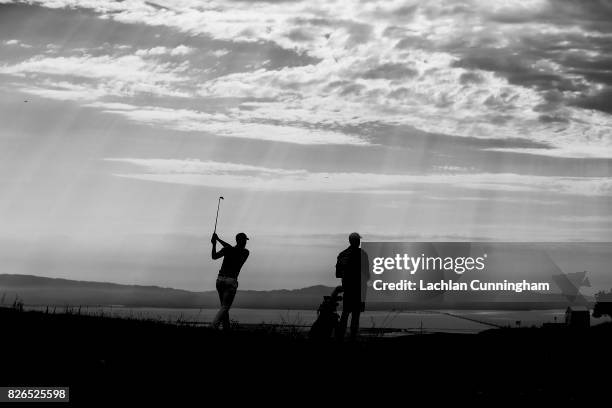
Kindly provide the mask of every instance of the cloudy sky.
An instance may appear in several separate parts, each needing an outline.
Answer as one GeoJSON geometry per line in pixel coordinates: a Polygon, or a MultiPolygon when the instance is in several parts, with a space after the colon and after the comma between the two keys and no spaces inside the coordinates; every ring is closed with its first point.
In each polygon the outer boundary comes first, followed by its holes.
{"type": "Polygon", "coordinates": [[[0,0],[0,250],[1,272],[153,284],[194,289],[211,289],[217,265],[207,257],[217,197],[224,194],[219,233],[229,239],[242,229],[250,235],[253,254],[241,278],[241,287],[256,289],[332,284],[334,254],[344,246],[346,233],[357,229],[368,239],[562,241],[610,241],[612,233],[612,1],[525,0],[391,1],[341,1],[49,0],[23,2],[0,0]]]}

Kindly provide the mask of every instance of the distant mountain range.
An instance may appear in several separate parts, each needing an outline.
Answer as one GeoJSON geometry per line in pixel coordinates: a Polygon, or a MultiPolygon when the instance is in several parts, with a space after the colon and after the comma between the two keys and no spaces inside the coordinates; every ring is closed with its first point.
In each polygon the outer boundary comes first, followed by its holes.
{"type": "MultiPolygon", "coordinates": [[[[69,280],[28,275],[0,274],[0,305],[9,306],[17,297],[27,305],[86,306],[102,306],[119,305],[129,307],[195,308],[218,308],[219,300],[216,291],[197,292],[156,286],[126,285],[113,283],[69,280]]],[[[480,292],[476,294],[458,296],[453,294],[414,303],[401,302],[391,302],[379,292],[368,298],[368,310],[419,309],[549,309],[565,308],[568,302],[561,295],[524,292],[502,301],[498,293],[480,292]]],[[[332,292],[333,287],[319,285],[299,289],[262,291],[240,290],[233,307],[259,309],[299,309],[316,310],[324,297],[332,292]]]]}
{"type": "MultiPolygon", "coordinates": [[[[101,305],[121,305],[131,307],[205,308],[216,308],[220,304],[216,291],[197,292],[156,286],[127,285],[103,282],[79,281],[56,278],[51,278],[28,275],[0,274],[0,303],[12,304],[17,296],[27,305],[80,305],[84,306],[101,305]]],[[[320,285],[294,290],[278,290],[262,291],[240,290],[233,307],[271,309],[310,309],[317,308],[324,296],[332,293],[333,287],[320,285]]]]}

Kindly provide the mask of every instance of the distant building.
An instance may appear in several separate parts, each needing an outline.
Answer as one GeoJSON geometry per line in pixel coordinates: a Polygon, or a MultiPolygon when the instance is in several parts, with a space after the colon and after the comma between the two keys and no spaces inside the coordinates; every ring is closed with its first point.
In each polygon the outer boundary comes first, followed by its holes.
{"type": "Polygon", "coordinates": [[[590,314],[589,309],[585,306],[571,306],[566,309],[565,316],[565,323],[567,327],[572,328],[576,328],[581,329],[590,327],[590,314]]]}

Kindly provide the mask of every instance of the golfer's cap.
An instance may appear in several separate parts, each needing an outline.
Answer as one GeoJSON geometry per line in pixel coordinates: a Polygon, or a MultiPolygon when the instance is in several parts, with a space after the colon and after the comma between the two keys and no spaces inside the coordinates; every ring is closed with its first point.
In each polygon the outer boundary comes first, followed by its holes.
{"type": "Polygon", "coordinates": [[[352,232],[349,236],[349,240],[357,239],[361,239],[362,238],[359,233],[355,232],[352,232]]]}
{"type": "Polygon", "coordinates": [[[236,239],[238,240],[242,239],[246,240],[250,240],[249,239],[245,233],[243,232],[236,234],[236,239]]]}

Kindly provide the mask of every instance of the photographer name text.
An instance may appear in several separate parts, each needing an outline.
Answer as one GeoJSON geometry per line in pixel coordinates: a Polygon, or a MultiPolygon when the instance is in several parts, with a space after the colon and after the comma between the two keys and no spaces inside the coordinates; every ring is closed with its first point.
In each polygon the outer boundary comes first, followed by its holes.
{"type": "Polygon", "coordinates": [[[469,282],[459,282],[451,280],[442,280],[435,282],[420,280],[415,281],[403,279],[395,282],[386,282],[379,279],[372,282],[373,289],[377,291],[509,291],[519,293],[525,291],[539,291],[546,292],[550,291],[550,284],[547,282],[530,282],[526,280],[518,281],[514,282],[505,280],[501,282],[484,282],[480,280],[472,280],[469,282]]]}

